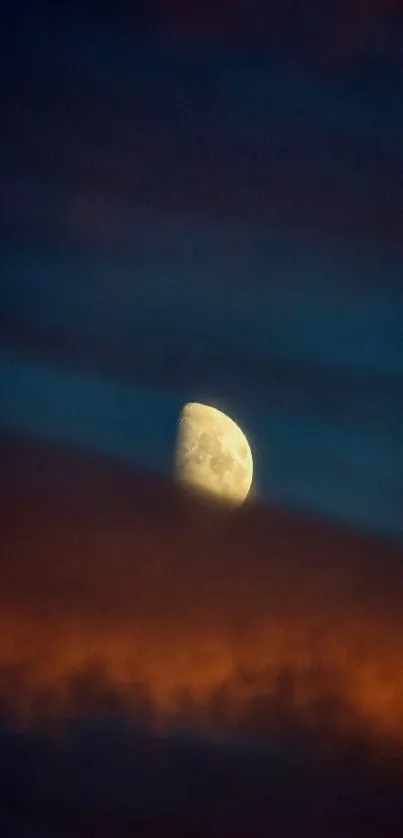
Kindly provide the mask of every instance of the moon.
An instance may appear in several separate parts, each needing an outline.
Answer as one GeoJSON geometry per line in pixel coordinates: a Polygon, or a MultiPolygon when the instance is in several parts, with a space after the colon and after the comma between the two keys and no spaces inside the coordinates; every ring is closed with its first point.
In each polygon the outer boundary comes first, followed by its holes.
{"type": "Polygon", "coordinates": [[[253,458],[247,438],[237,424],[227,415],[214,407],[198,403],[187,403],[180,414],[176,453],[176,475],[179,482],[195,490],[209,494],[234,505],[241,505],[246,498],[252,485],[253,470],[253,458]]]}

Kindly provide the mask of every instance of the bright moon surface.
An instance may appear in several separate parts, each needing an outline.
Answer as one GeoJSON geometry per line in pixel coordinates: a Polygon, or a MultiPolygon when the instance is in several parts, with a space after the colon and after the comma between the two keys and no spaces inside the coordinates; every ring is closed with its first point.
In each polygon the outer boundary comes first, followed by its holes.
{"type": "Polygon", "coordinates": [[[251,487],[253,474],[253,462],[251,450],[247,438],[237,424],[228,416],[214,407],[197,403],[187,403],[183,409],[180,417],[176,456],[176,474],[179,481],[192,488],[212,495],[225,501],[238,505],[244,501],[251,487]]]}

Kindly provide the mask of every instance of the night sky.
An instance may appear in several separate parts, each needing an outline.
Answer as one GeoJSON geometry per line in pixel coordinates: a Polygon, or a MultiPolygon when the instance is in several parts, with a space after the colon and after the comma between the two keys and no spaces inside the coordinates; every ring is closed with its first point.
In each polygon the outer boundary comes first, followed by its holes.
{"type": "Polygon", "coordinates": [[[133,2],[18,2],[4,4],[0,41],[0,470],[3,547],[0,568],[0,735],[6,778],[0,785],[0,829],[6,838],[154,835],[201,836],[397,836],[403,832],[403,809],[397,790],[403,778],[403,677],[401,672],[403,583],[403,9],[399,0],[332,2],[218,0],[213,4],[168,0],[133,2]],[[207,402],[229,413],[247,433],[254,454],[255,480],[251,501],[233,514],[184,494],[172,482],[177,420],[187,400],[207,402]]]}

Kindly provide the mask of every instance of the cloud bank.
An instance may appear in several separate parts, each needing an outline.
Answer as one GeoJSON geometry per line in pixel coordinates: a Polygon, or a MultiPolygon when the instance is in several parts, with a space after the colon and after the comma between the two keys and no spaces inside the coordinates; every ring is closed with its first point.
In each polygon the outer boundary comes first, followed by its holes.
{"type": "Polygon", "coordinates": [[[136,708],[138,696],[146,695],[155,719],[163,724],[182,719],[211,731],[242,730],[271,738],[290,726],[330,735],[364,730],[382,740],[400,741],[403,734],[403,679],[400,663],[401,601],[403,577],[401,547],[359,537],[253,505],[228,518],[215,510],[185,499],[167,484],[55,448],[27,443],[9,443],[3,458],[6,559],[0,569],[2,696],[19,713],[75,712],[95,700],[102,683],[128,711],[136,708]]]}
{"type": "Polygon", "coordinates": [[[228,516],[223,510],[183,495],[167,482],[70,449],[2,435],[1,503],[4,512],[3,559],[0,566],[0,735],[9,770],[1,794],[10,837],[30,827],[65,835],[125,834],[262,836],[275,825],[279,835],[322,835],[395,835],[401,812],[399,789],[403,720],[403,684],[401,650],[403,566],[401,546],[368,538],[253,503],[228,516]]]}

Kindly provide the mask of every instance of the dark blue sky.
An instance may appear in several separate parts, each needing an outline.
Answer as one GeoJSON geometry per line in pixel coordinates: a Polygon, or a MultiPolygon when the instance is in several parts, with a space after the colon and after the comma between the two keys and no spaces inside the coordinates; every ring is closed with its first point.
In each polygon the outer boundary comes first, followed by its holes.
{"type": "MultiPolygon", "coordinates": [[[[254,447],[257,495],[364,527],[400,533],[403,519],[403,285],[403,176],[401,92],[403,80],[395,19],[381,13],[366,38],[325,70],[319,54],[309,67],[292,52],[296,34],[278,19],[281,50],[251,32],[242,44],[241,27],[209,29],[196,15],[196,40],[179,8],[130,17],[105,13],[96,18],[91,7],[49,14],[46,4],[10,14],[1,67],[6,86],[2,107],[1,176],[2,190],[0,255],[2,347],[0,357],[2,427],[103,451],[156,470],[171,471],[177,414],[186,398],[205,400],[225,408],[246,430],[254,447]]],[[[314,46],[319,21],[312,12],[303,25],[314,46]]]]}

